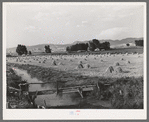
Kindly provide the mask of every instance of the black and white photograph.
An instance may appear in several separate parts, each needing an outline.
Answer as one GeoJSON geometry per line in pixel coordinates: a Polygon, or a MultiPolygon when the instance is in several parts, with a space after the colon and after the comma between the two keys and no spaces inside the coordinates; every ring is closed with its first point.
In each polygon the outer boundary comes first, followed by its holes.
{"type": "Polygon", "coordinates": [[[3,79],[3,110],[5,118],[11,119],[12,117],[25,118],[19,111],[20,110],[34,119],[36,113],[39,113],[36,118],[41,115],[45,116],[51,111],[50,118],[80,118],[92,118],[101,119],[104,112],[109,112],[109,117],[117,118],[119,114],[111,115],[110,111],[115,111],[125,118],[125,115],[134,117],[135,111],[143,112],[143,114],[136,113],[136,118],[146,118],[146,87],[146,33],[146,3],[142,2],[125,3],[79,2],[78,3],[72,2],[53,2],[3,2],[3,73],[4,71],[3,79]],[[27,111],[34,111],[34,114],[29,115],[27,111]],[[127,114],[121,114],[124,110],[127,114]],[[99,115],[98,114],[103,111],[100,117],[99,115]],[[133,113],[131,115],[129,110],[133,113]]]}

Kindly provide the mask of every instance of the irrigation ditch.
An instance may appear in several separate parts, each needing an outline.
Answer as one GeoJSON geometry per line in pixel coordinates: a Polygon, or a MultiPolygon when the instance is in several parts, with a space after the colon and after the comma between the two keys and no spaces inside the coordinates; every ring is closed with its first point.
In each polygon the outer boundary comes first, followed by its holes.
{"type": "MultiPolygon", "coordinates": [[[[85,81],[81,84],[72,84],[71,86],[62,81],[59,81],[59,79],[54,79],[54,80],[47,77],[47,79],[42,79],[41,74],[43,74],[43,71],[46,76],[52,76],[46,74],[46,70],[50,71],[49,70],[42,67],[43,68],[37,66],[29,65],[22,65],[9,63],[7,66],[8,69],[13,70],[14,74],[19,78],[17,84],[17,85],[12,86],[12,84],[9,84],[10,79],[7,79],[7,88],[16,91],[11,94],[13,94],[18,91],[18,96],[19,96],[17,101],[24,98],[28,105],[20,108],[58,108],[56,109],[70,108],[74,109],[76,108],[85,109],[83,108],[101,109],[101,108],[105,109],[109,108],[116,109],[114,108],[126,109],[130,108],[131,109],[137,108],[138,109],[142,109],[143,107],[143,79],[142,77],[138,78],[130,77],[112,79],[108,78],[101,78],[95,81],[99,81],[97,82],[89,82],[88,85],[85,81]],[[20,98],[22,94],[26,97],[24,97],[20,98]],[[20,83],[19,81],[24,81],[20,83]]],[[[92,78],[88,78],[86,79],[90,79],[92,78]]],[[[13,108],[17,108],[17,106],[13,108]]],[[[9,92],[9,90],[6,91],[9,92]]],[[[11,96],[10,93],[9,96],[11,96]]]]}

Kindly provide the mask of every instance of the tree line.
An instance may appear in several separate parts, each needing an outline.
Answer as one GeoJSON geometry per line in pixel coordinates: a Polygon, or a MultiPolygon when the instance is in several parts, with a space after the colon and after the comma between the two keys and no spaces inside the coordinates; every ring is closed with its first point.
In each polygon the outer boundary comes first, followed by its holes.
{"type": "Polygon", "coordinates": [[[94,40],[91,40],[85,43],[79,43],[69,46],[66,47],[66,51],[70,52],[71,51],[85,50],[86,51],[95,51],[96,48],[97,50],[97,48],[101,50],[103,49],[107,50],[110,49],[110,44],[111,43],[107,42],[100,43],[100,41],[96,39],[92,39],[94,40]]]}
{"type": "MultiPolygon", "coordinates": [[[[77,51],[81,50],[88,51],[95,51],[95,49],[97,49],[102,50],[102,49],[106,50],[110,49],[110,44],[111,43],[107,42],[99,43],[101,42],[97,39],[93,39],[87,42],[74,44],[66,47],[66,51],[68,52],[73,51],[77,51]]],[[[17,48],[16,49],[16,53],[17,51],[18,55],[23,55],[23,54],[27,55],[27,54],[31,55],[32,53],[31,51],[27,51],[27,49],[25,45],[18,44],[17,48]]],[[[135,45],[138,46],[143,46],[143,40],[135,40],[135,45]]],[[[45,48],[45,53],[51,53],[51,50],[49,45],[45,45],[44,50],[45,48]]],[[[125,44],[128,46],[129,46],[129,44],[125,44]]]]}
{"type": "MultiPolygon", "coordinates": [[[[17,51],[18,55],[23,55],[23,54],[27,55],[27,54],[31,55],[33,53],[31,51],[27,51],[27,49],[25,45],[21,45],[19,43],[16,49],[16,53],[17,51]]],[[[49,45],[45,45],[44,49],[45,47],[45,53],[51,53],[51,50],[49,45]]]]}

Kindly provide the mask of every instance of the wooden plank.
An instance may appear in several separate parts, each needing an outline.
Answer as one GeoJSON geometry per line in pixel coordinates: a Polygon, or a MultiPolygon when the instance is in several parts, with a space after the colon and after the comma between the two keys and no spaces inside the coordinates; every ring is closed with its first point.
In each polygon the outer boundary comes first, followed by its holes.
{"type": "Polygon", "coordinates": [[[16,88],[7,86],[9,89],[17,91],[21,91],[21,90],[16,88]]]}
{"type": "Polygon", "coordinates": [[[61,90],[60,92],[64,93],[65,92],[77,92],[79,90],[75,89],[73,90],[61,90]]]}
{"type": "Polygon", "coordinates": [[[39,83],[25,83],[28,84],[46,84],[55,83],[57,82],[43,82],[39,83]]]}
{"type": "Polygon", "coordinates": [[[112,84],[103,84],[106,86],[110,86],[112,84]]]}
{"type": "Polygon", "coordinates": [[[81,86],[77,86],[71,87],[59,88],[59,90],[72,89],[81,88],[79,87],[83,88],[94,87],[96,87],[96,85],[85,85],[81,86]]]}
{"type": "MultiPolygon", "coordinates": [[[[43,91],[38,91],[37,95],[41,95],[52,94],[56,93],[56,90],[41,90],[43,91]]],[[[31,91],[33,92],[29,92],[30,95],[35,95],[36,91],[31,91]]]]}
{"type": "Polygon", "coordinates": [[[83,88],[82,91],[93,91],[93,87],[88,87],[90,88],[83,88]]]}
{"type": "Polygon", "coordinates": [[[70,93],[75,93],[79,91],[64,91],[61,93],[65,94],[70,93]]]}
{"type": "MultiPolygon", "coordinates": [[[[58,92],[65,93],[73,93],[71,92],[75,93],[73,92],[79,92],[80,94],[82,98],[84,96],[81,95],[82,93],[82,91],[92,91],[93,89],[93,87],[90,87],[86,88],[81,88],[77,89],[79,88],[71,89],[65,89],[67,88],[59,90],[58,92]],[[82,90],[79,90],[80,89],[82,90]]],[[[57,89],[53,90],[46,90],[38,91],[38,92],[37,96],[38,95],[50,94],[57,93],[57,89]]],[[[35,91],[29,92],[31,95],[33,95],[37,92],[35,91]]]]}

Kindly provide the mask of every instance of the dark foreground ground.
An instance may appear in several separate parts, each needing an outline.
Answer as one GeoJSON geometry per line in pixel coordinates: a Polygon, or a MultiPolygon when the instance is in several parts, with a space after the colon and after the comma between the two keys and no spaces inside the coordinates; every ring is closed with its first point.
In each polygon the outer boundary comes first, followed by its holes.
{"type": "MultiPolygon", "coordinates": [[[[90,83],[94,84],[98,81],[103,82],[108,82],[112,84],[110,88],[104,90],[102,96],[98,94],[97,93],[96,89],[92,92],[85,98],[80,100],[79,104],[74,105],[56,106],[47,107],[48,109],[52,108],[61,109],[65,109],[69,108],[76,109],[104,109],[108,108],[117,109],[143,109],[143,77],[136,78],[134,77],[113,78],[96,77],[94,80],[90,82],[82,82],[82,86],[85,83],[85,84],[90,83]]],[[[17,67],[20,69],[27,70],[30,75],[34,78],[34,77],[43,81],[44,82],[46,81],[45,77],[39,77],[46,72],[47,77],[48,76],[55,75],[57,75],[62,72],[53,71],[55,70],[50,70],[50,69],[38,66],[30,65],[24,65],[9,63],[7,63],[7,86],[13,87],[17,89],[19,88],[18,86],[18,82],[22,80],[21,77],[17,76],[13,70],[12,67],[17,67]],[[47,70],[48,72],[45,71],[47,70]],[[58,74],[53,74],[56,73],[58,74]]],[[[11,100],[15,101],[11,107],[10,106],[7,108],[18,108],[25,109],[30,108],[28,109],[37,108],[31,104],[30,103],[27,98],[28,97],[23,97],[20,99],[17,94],[13,93],[14,94],[9,94],[10,92],[8,88],[7,90],[7,101],[9,104],[11,100]]],[[[62,83],[61,87],[62,87],[66,86],[71,84],[62,83]]],[[[86,78],[78,76],[79,79],[85,80],[86,78]]],[[[94,77],[87,77],[87,79],[93,79],[93,78],[94,77]]],[[[66,75],[70,75],[69,73],[65,72],[66,75]]],[[[46,77],[49,81],[50,83],[50,78],[46,77]]],[[[55,87],[54,84],[53,87],[55,87]]]]}

